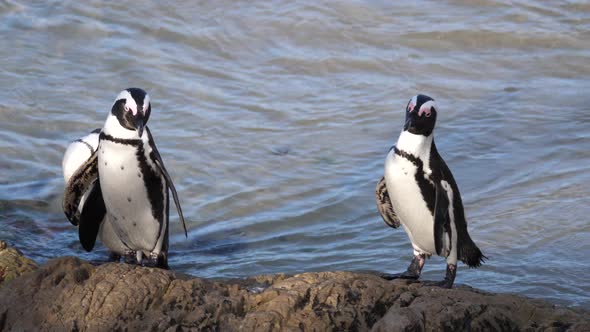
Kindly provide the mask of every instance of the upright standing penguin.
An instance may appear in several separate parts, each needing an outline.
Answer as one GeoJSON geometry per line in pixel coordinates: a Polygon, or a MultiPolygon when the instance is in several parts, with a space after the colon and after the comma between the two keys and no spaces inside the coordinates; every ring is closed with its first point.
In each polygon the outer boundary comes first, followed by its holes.
{"type": "Polygon", "coordinates": [[[396,144],[388,153],[385,163],[385,174],[377,184],[376,193],[377,206],[385,222],[390,226],[396,228],[401,224],[408,235],[413,247],[414,257],[406,272],[383,276],[388,279],[400,278],[415,279],[419,278],[426,259],[435,254],[446,258],[447,266],[445,279],[435,284],[445,288],[451,288],[455,279],[458,259],[462,261],[470,267],[478,267],[486,258],[470,237],[468,231],[459,190],[451,172],[437,150],[433,135],[437,114],[436,106],[433,99],[424,95],[417,95],[407,103],[405,124],[396,144]]]}
{"type": "Polygon", "coordinates": [[[151,112],[150,98],[146,92],[138,88],[129,88],[121,92],[116,99],[99,137],[99,147],[92,155],[72,176],[64,195],[64,211],[69,220],[79,221],[80,239],[86,250],[92,250],[104,214],[111,216],[112,228],[130,252],[136,252],[138,262],[141,263],[144,257],[148,258],[150,265],[167,268],[169,209],[169,190],[171,190],[181,222],[187,235],[185,222],[174,185],[164,165],[149,129],[146,125],[151,112]],[[77,214],[77,208],[82,197],[86,191],[90,191],[81,212],[77,214]]]}

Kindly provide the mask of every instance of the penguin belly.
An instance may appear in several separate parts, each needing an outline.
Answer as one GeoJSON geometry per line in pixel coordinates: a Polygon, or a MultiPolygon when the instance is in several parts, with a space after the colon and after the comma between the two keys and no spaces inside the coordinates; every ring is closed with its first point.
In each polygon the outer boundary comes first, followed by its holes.
{"type": "MultiPolygon", "coordinates": [[[[138,147],[102,140],[99,147],[98,158],[99,178],[106,209],[110,216],[112,229],[129,249],[146,253],[153,251],[164,228],[154,216],[152,210],[152,205],[148,197],[148,188],[146,188],[137,155],[138,147]]],[[[161,188],[166,188],[164,183],[161,188]]]]}
{"type": "Polygon", "coordinates": [[[122,256],[126,254],[126,249],[128,249],[120,240],[117,233],[114,228],[112,222],[112,217],[107,213],[104,218],[100,226],[99,231],[99,238],[102,244],[108,248],[112,252],[122,256]]]}
{"type": "Polygon", "coordinates": [[[410,239],[415,250],[422,254],[426,254],[431,255],[436,253],[434,239],[434,218],[427,205],[415,177],[418,169],[412,162],[404,158],[395,155],[392,150],[387,158],[385,169],[385,178],[387,187],[393,208],[410,239]]]}

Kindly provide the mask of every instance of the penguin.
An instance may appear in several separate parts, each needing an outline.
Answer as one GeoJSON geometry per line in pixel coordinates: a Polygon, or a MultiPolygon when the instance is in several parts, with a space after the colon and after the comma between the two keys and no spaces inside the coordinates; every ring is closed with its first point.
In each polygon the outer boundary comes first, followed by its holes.
{"type": "Polygon", "coordinates": [[[414,258],[405,272],[397,274],[387,274],[382,277],[389,279],[401,278],[408,279],[418,279],[427,258],[436,255],[446,258],[447,266],[444,280],[432,284],[445,288],[452,288],[456,276],[458,259],[473,268],[479,267],[487,259],[473,241],[468,232],[463,205],[458,187],[450,170],[436,149],[433,133],[437,116],[437,107],[433,98],[420,94],[411,98],[407,105],[405,124],[396,144],[391,148],[385,160],[384,175],[377,183],[375,195],[378,209],[385,223],[394,228],[403,226],[412,244],[414,258]]]}
{"type": "MultiPolygon", "coordinates": [[[[64,157],[62,161],[62,168],[64,179],[66,185],[65,190],[69,190],[70,186],[70,180],[77,169],[87,161],[97,149],[99,142],[99,136],[101,129],[97,128],[87,135],[71,142],[64,153],[64,157]]],[[[110,259],[117,262],[123,256],[127,257],[128,256],[136,257],[135,252],[130,252],[121,241],[113,229],[111,223],[111,217],[105,213],[98,232],[98,236],[101,241],[110,251],[110,259]]],[[[90,189],[82,195],[77,211],[79,215],[82,211],[83,207],[89,193],[93,189],[90,189]]],[[[76,226],[79,225],[75,219],[71,222],[76,226]]]]}
{"type": "Polygon", "coordinates": [[[151,112],[150,96],[143,90],[138,88],[129,88],[119,92],[99,136],[98,148],[72,176],[68,189],[64,194],[63,208],[68,220],[79,223],[80,241],[86,250],[92,250],[104,216],[108,215],[112,219],[110,225],[127,250],[136,252],[137,263],[141,264],[146,257],[147,264],[162,268],[168,268],[169,195],[171,191],[186,236],[188,236],[186,226],[175,187],[156,147],[155,142],[147,125],[151,112]],[[77,214],[77,207],[85,192],[89,193],[81,212],[77,214]]]}

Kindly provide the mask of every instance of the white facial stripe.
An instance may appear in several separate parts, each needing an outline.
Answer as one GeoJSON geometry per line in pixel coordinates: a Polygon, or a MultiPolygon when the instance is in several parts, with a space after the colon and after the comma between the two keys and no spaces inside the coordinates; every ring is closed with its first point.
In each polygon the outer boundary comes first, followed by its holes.
{"type": "Polygon", "coordinates": [[[414,96],[411,100],[408,105],[408,109],[411,113],[413,111],[417,101],[417,96],[418,95],[414,96]]]}
{"type": "Polygon", "coordinates": [[[144,115],[147,110],[149,105],[150,105],[150,98],[148,94],[146,94],[144,98],[143,107],[143,109],[144,115]]]}
{"type": "Polygon", "coordinates": [[[135,101],[131,95],[127,90],[122,90],[116,98],[115,101],[123,99],[127,102],[125,102],[125,107],[131,110],[133,115],[137,115],[137,105],[135,101]]]}
{"type": "Polygon", "coordinates": [[[435,101],[431,100],[423,104],[422,105],[418,113],[419,116],[423,116],[421,115],[424,114],[427,116],[430,116],[431,112],[431,108],[433,107],[436,109],[435,101]]]}

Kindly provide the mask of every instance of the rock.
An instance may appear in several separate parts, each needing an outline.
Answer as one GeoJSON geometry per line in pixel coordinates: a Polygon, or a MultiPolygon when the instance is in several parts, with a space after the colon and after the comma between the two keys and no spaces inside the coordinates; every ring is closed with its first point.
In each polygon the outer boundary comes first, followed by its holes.
{"type": "Polygon", "coordinates": [[[111,263],[95,266],[77,258],[67,257],[52,260],[34,271],[0,285],[0,331],[23,330],[87,330],[91,331],[110,330],[173,331],[187,330],[250,331],[277,331],[281,330],[328,331],[334,330],[349,331],[437,331],[441,330],[506,331],[520,330],[579,331],[590,331],[590,312],[553,306],[545,302],[512,295],[487,293],[464,286],[449,290],[398,280],[391,282],[369,273],[337,272],[304,273],[292,276],[279,274],[242,279],[221,280],[196,278],[164,270],[119,263],[111,263]]]}
{"type": "Polygon", "coordinates": [[[6,242],[0,240],[0,285],[2,282],[11,280],[27,272],[32,271],[37,268],[37,264],[28,258],[22,255],[17,249],[9,247],[6,242]]]}

